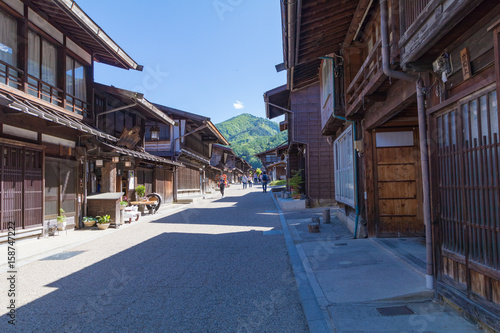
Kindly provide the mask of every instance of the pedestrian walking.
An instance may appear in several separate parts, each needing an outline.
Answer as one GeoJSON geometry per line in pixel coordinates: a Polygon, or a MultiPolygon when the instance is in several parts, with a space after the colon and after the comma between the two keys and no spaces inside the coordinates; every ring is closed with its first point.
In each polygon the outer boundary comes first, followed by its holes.
{"type": "Polygon", "coordinates": [[[252,176],[248,177],[248,184],[251,189],[252,185],[252,177],[250,177],[252,176]]]}
{"type": "Polygon", "coordinates": [[[225,188],[227,185],[227,177],[226,175],[222,175],[220,178],[218,183],[222,198],[224,198],[224,192],[225,188]]]}
{"type": "Polygon", "coordinates": [[[242,179],[243,189],[246,189],[247,188],[248,180],[247,176],[245,175],[243,175],[242,179]]]}
{"type": "Polygon", "coordinates": [[[267,186],[269,178],[266,172],[264,171],[261,176],[263,191],[265,193],[267,193],[267,186]]]}
{"type": "Polygon", "coordinates": [[[258,182],[258,176],[256,172],[254,175],[254,183],[257,184],[258,182]]]}

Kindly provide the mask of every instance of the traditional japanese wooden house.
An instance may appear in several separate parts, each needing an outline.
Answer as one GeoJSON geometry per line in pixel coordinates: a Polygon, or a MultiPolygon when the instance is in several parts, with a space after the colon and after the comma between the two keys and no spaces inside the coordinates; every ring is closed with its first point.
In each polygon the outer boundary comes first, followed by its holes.
{"type": "Polygon", "coordinates": [[[248,177],[248,173],[251,167],[250,164],[240,157],[238,157],[232,149],[228,147],[218,144],[214,144],[213,147],[211,161],[211,165],[219,170],[219,176],[222,174],[226,175],[227,179],[229,183],[236,183],[241,181],[241,177],[246,173],[248,177]]]}
{"type": "Polygon", "coordinates": [[[320,82],[323,134],[333,136],[335,156],[336,199],[353,212],[353,222],[365,220],[369,236],[392,237],[425,235],[427,251],[427,286],[434,286],[441,295],[457,304],[491,328],[499,330],[499,300],[500,216],[497,209],[499,205],[498,114],[497,99],[500,77],[499,25],[500,7],[496,1],[401,1],[397,0],[326,2],[310,0],[283,2],[285,66],[288,70],[288,87],[292,90],[320,82]]]}
{"type": "Polygon", "coordinates": [[[139,185],[144,185],[146,189],[146,194],[156,193],[160,195],[163,203],[173,202],[173,182],[175,171],[181,164],[172,160],[151,154],[145,151],[145,142],[152,137],[159,137],[171,132],[175,122],[151,103],[141,94],[127,90],[95,83],[94,88],[94,108],[97,126],[102,131],[119,139],[115,142],[107,142],[98,138],[92,138],[82,141],[91,147],[87,156],[91,166],[96,166],[98,159],[104,165],[100,168],[92,168],[90,173],[89,192],[94,193],[96,189],[96,183],[100,184],[100,192],[123,192],[130,200],[135,199],[135,188],[139,185]],[[164,131],[160,131],[159,127],[150,124],[162,124],[164,131]]]}
{"type": "Polygon", "coordinates": [[[434,230],[435,270],[437,282],[437,291],[495,330],[500,331],[500,158],[498,102],[500,86],[500,5],[497,1],[426,1],[415,7],[400,3],[400,66],[408,71],[422,72],[425,101],[423,112],[427,117],[430,166],[430,217],[434,230]]]}
{"type": "Polygon", "coordinates": [[[264,98],[266,105],[266,116],[270,119],[284,115],[285,119],[280,126],[283,130],[288,129],[287,170],[287,177],[291,176],[294,171],[301,171],[304,182],[302,190],[311,201],[311,205],[326,204],[334,202],[334,176],[332,172],[333,166],[333,152],[331,144],[321,133],[320,100],[319,82],[289,90],[286,85],[274,89],[265,93],[264,98]]]}
{"type": "Polygon", "coordinates": [[[8,222],[15,222],[18,233],[27,228],[39,232],[44,222],[55,219],[61,209],[65,210],[69,226],[78,225],[79,218],[84,213],[85,189],[86,148],[82,143],[83,138],[93,137],[110,142],[117,142],[117,138],[96,128],[92,94],[94,61],[126,69],[143,70],[141,66],[128,56],[76,3],[61,0],[39,1],[2,0],[0,4],[0,148],[2,159],[0,165],[0,232],[5,232],[8,222]]]}
{"type": "Polygon", "coordinates": [[[286,161],[286,153],[288,149],[288,143],[285,143],[266,151],[256,154],[255,156],[260,159],[264,169],[268,174],[272,180],[286,179],[287,162],[286,161]]]}
{"type": "Polygon", "coordinates": [[[152,154],[170,159],[174,161],[180,162],[186,167],[178,169],[174,181],[174,200],[181,196],[201,195],[208,189],[210,182],[207,177],[213,177],[216,172],[211,166],[210,161],[213,149],[213,144],[230,145],[227,141],[210,120],[210,118],[164,106],[155,103],[156,108],[175,121],[175,126],[158,123],[150,123],[150,126],[155,127],[160,130],[160,136],[156,138],[147,139],[146,146],[146,150],[152,154]],[[172,129],[167,131],[167,127],[172,129]]]}

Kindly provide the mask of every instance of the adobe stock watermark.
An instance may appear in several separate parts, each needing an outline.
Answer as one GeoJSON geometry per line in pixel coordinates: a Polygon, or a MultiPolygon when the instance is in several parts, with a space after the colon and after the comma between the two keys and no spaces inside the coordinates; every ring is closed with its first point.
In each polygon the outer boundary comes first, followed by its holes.
{"type": "Polygon", "coordinates": [[[225,14],[228,12],[231,12],[237,7],[243,3],[243,0],[214,0],[213,2],[213,6],[218,16],[221,21],[224,21],[225,14]]]}
{"type": "Polygon", "coordinates": [[[163,72],[158,63],[155,68],[148,66],[144,67],[144,73],[146,74],[143,78],[141,84],[136,86],[132,89],[133,91],[145,94],[149,91],[156,90],[164,81],[170,74],[169,72],[163,72]]]}

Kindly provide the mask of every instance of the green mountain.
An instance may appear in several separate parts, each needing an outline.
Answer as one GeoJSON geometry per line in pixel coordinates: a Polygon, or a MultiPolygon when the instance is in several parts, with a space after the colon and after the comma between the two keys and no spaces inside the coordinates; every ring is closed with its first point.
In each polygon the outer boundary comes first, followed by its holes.
{"type": "Polygon", "coordinates": [[[215,125],[219,130],[230,143],[233,150],[237,155],[243,158],[251,164],[255,168],[262,167],[260,160],[253,155],[271,149],[281,144],[287,140],[287,131],[280,132],[278,124],[272,121],[245,113],[215,125]]]}

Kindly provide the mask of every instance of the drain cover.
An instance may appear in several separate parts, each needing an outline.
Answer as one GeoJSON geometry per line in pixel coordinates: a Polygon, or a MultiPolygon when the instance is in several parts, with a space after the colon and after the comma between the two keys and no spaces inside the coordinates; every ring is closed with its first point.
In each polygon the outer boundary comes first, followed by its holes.
{"type": "Polygon", "coordinates": [[[64,260],[68,259],[77,255],[86,252],[84,251],[74,251],[70,252],[64,252],[53,255],[42,259],[40,260],[64,260]]]}
{"type": "Polygon", "coordinates": [[[399,306],[395,307],[377,308],[376,308],[379,313],[383,316],[390,316],[409,315],[414,314],[414,313],[411,309],[406,306],[399,306]]]}
{"type": "Polygon", "coordinates": [[[280,235],[282,234],[282,230],[271,230],[267,231],[263,231],[263,235],[280,235]]]}
{"type": "Polygon", "coordinates": [[[346,246],[349,244],[345,243],[337,243],[333,245],[337,246],[346,246]]]}

